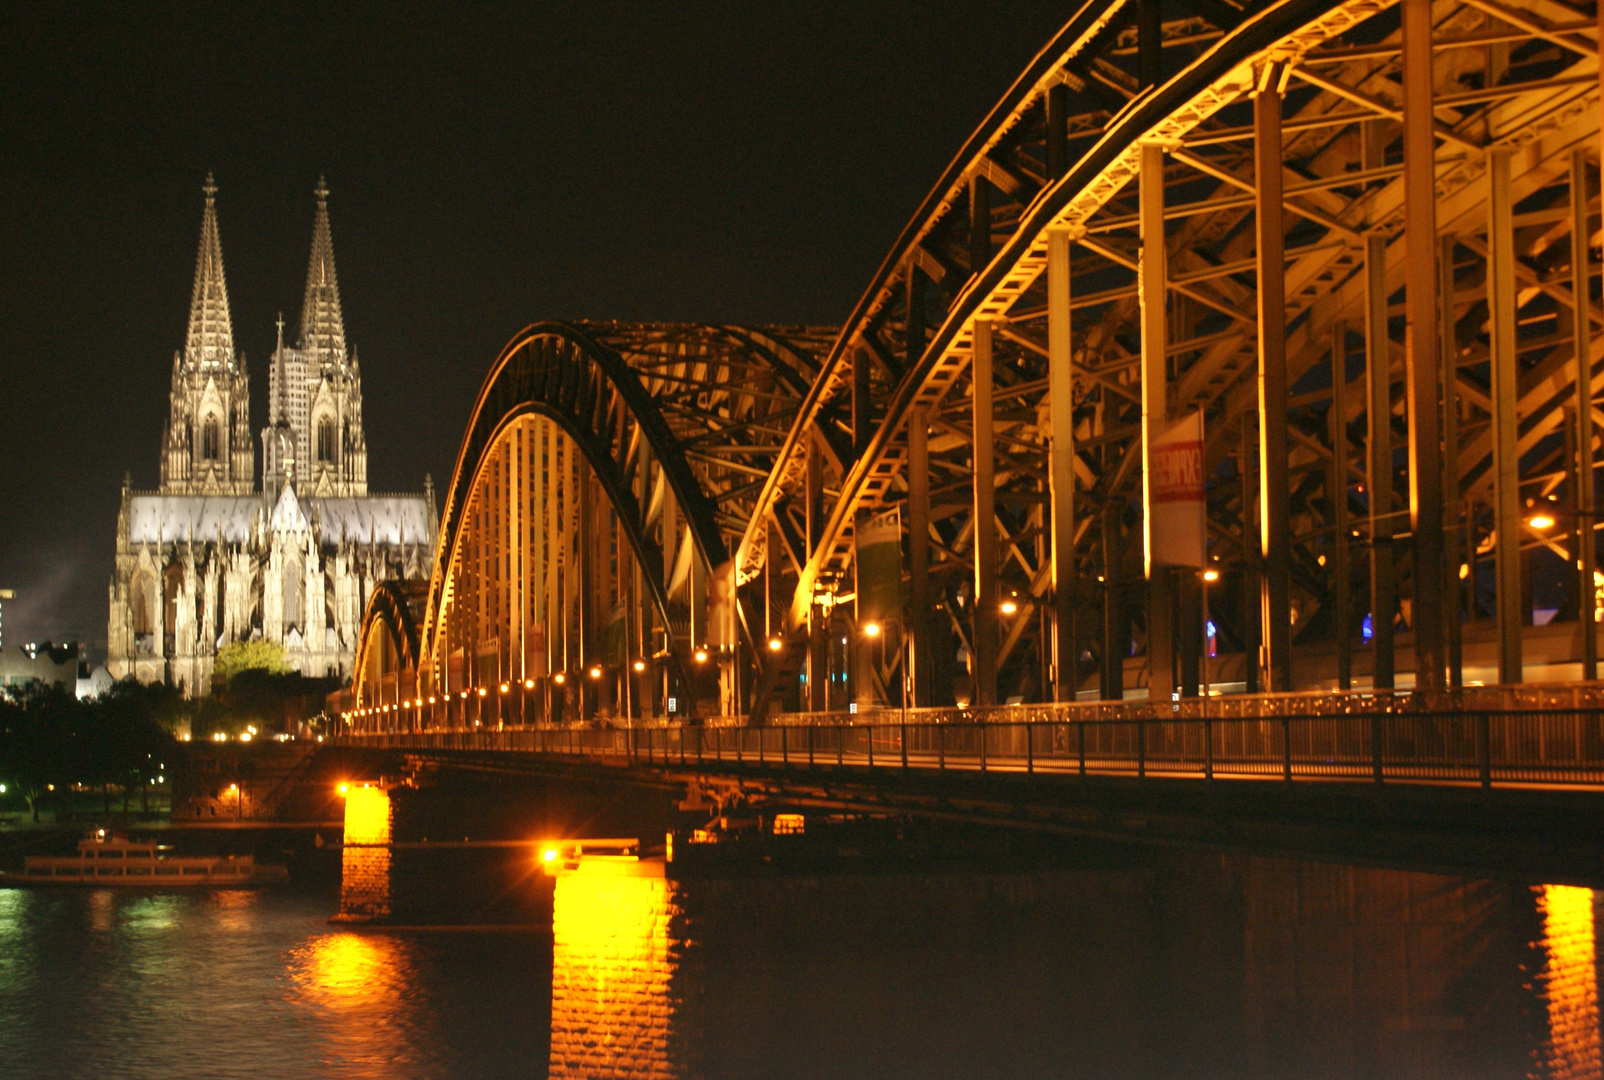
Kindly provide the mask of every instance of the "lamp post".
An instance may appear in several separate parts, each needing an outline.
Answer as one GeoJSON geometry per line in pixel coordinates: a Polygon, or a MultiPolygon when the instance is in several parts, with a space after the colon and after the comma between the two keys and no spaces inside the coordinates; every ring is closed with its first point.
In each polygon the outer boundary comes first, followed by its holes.
{"type": "Polygon", "coordinates": [[[1209,585],[1219,579],[1219,571],[1211,567],[1204,570],[1201,576],[1201,600],[1204,641],[1202,651],[1203,710],[1206,717],[1208,700],[1210,693],[1210,668],[1209,643],[1210,639],[1209,628],[1210,624],[1209,585]]]}

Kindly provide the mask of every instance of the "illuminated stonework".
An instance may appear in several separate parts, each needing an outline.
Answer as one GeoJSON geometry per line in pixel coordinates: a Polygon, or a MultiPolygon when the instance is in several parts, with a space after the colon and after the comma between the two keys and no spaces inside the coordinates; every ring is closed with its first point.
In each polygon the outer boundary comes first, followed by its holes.
{"type": "Polygon", "coordinates": [[[1536,889],[1538,909],[1543,919],[1543,946],[1548,964],[1537,982],[1548,1012],[1549,1040],[1539,1055],[1543,1071],[1537,1074],[1557,1080],[1596,1080],[1604,1075],[1604,1062],[1601,1058],[1593,889],[1547,884],[1536,889]]]}
{"type": "Polygon", "coordinates": [[[386,919],[391,915],[391,853],[388,847],[391,837],[392,809],[389,793],[380,788],[351,786],[346,793],[342,865],[340,912],[336,918],[341,921],[362,922],[386,919]]]}
{"type": "Polygon", "coordinates": [[[669,1041],[673,1007],[670,982],[677,966],[671,948],[670,921],[676,912],[672,885],[663,875],[663,866],[641,863],[623,867],[583,862],[578,870],[557,877],[553,914],[552,1034],[549,1076],[553,1078],[657,1078],[681,1075],[671,1062],[669,1041]]]}

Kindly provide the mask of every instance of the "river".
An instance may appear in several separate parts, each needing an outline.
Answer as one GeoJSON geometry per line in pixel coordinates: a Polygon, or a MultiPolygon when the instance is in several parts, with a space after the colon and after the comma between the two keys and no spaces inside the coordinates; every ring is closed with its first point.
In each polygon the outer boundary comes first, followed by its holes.
{"type": "Polygon", "coordinates": [[[1201,852],[1138,849],[1067,866],[1035,869],[919,868],[708,875],[680,882],[661,874],[576,873],[556,881],[547,930],[352,931],[329,925],[337,898],[296,888],[183,893],[0,889],[0,1076],[77,1078],[568,1077],[1600,1077],[1600,1046],[1593,891],[1201,852]]]}

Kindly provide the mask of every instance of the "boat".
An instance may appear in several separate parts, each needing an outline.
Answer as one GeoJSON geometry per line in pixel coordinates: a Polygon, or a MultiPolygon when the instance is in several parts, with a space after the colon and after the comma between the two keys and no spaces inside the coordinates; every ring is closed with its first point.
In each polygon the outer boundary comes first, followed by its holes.
{"type": "Polygon", "coordinates": [[[30,885],[116,887],[241,887],[283,883],[289,880],[287,867],[256,863],[252,855],[178,856],[171,854],[171,846],[149,841],[137,841],[99,828],[78,842],[76,856],[26,856],[23,872],[0,873],[0,886],[30,885]]]}

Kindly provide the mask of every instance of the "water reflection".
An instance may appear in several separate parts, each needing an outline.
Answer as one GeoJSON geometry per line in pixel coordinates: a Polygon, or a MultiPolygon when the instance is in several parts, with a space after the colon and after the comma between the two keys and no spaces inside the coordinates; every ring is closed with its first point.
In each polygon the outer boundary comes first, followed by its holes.
{"type": "Polygon", "coordinates": [[[562,875],[556,882],[553,913],[553,956],[550,1070],[551,1078],[673,1077],[683,1072],[670,1058],[670,1029],[675,1017],[670,985],[676,966],[671,950],[671,922],[675,914],[673,886],[664,878],[661,865],[585,862],[578,871],[562,875]]]}
{"type": "Polygon", "coordinates": [[[1542,945],[1547,963],[1537,982],[1547,1010],[1549,1037],[1539,1056],[1544,1075],[1555,1080],[1598,1080],[1604,1073],[1604,1064],[1601,1060],[1593,889],[1547,884],[1534,890],[1543,924],[1542,945]]]}
{"type": "Polygon", "coordinates": [[[1250,857],[1153,855],[1098,869],[1020,874],[973,872],[891,873],[689,879],[617,875],[614,868],[559,877],[555,892],[550,1076],[1034,1076],[1493,1077],[1602,1078],[1592,891],[1250,857]]]}
{"type": "Polygon", "coordinates": [[[412,1036],[419,1008],[406,1000],[420,991],[412,959],[404,943],[394,938],[344,932],[320,935],[292,950],[288,965],[300,1004],[310,1008],[320,1030],[322,1051],[328,1061],[339,1066],[342,1075],[357,1077],[389,1077],[399,1065],[415,1061],[420,1050],[412,1036]]]}

